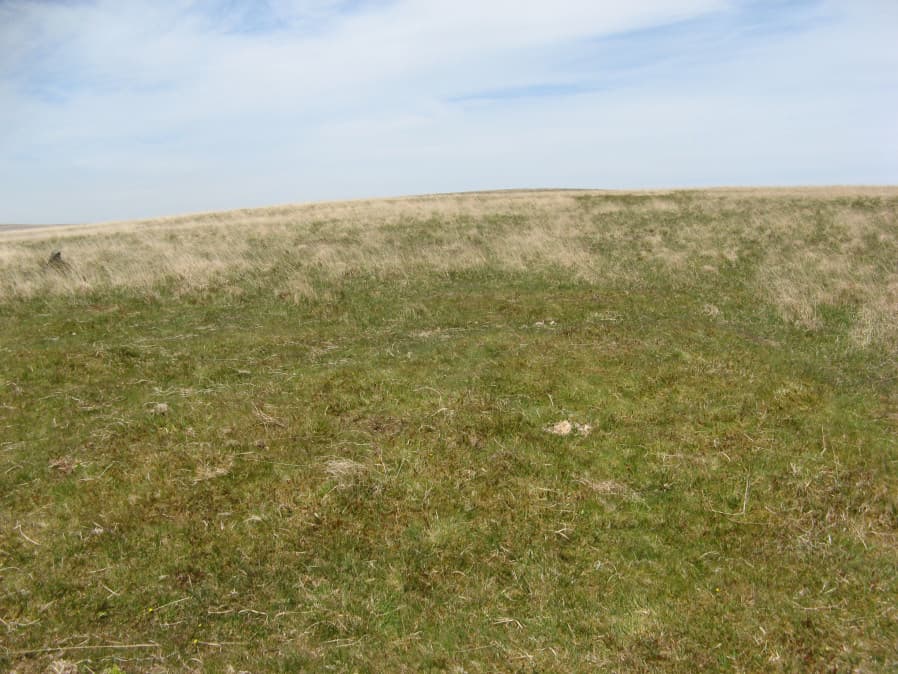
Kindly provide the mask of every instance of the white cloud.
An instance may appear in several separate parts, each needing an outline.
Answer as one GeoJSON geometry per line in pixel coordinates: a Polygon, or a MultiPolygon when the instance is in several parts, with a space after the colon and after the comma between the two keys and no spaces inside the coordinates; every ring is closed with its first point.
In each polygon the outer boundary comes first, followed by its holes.
{"type": "Polygon", "coordinates": [[[730,183],[898,181],[898,136],[887,112],[895,107],[898,57],[893,47],[897,24],[882,19],[888,3],[816,4],[798,12],[800,27],[756,36],[739,24],[741,15],[779,27],[774,9],[758,18],[743,5],[721,0],[654,0],[632,3],[567,0],[481,3],[464,0],[376,2],[351,7],[334,0],[268,0],[269,14],[259,15],[260,2],[229,3],[226,11],[214,2],[123,3],[106,0],[87,3],[0,2],[0,220],[91,220],[310,199],[514,186],[633,186],[730,183]],[[632,66],[593,51],[603,37],[650,28],[684,32],[687,47],[655,55],[650,34],[618,39],[632,66]],[[501,89],[566,84],[580,95],[503,97],[501,89]],[[465,102],[465,96],[493,91],[498,95],[465,102]],[[735,34],[720,36],[717,20],[735,34]]]}

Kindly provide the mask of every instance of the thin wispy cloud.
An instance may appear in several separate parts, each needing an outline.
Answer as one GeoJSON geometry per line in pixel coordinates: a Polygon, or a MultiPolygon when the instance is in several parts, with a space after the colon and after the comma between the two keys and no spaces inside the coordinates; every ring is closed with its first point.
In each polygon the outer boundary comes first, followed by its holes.
{"type": "Polygon", "coordinates": [[[514,187],[643,187],[729,184],[898,183],[898,131],[892,112],[898,103],[898,15],[891,2],[664,0],[624,3],[570,0],[501,2],[378,0],[115,2],[5,0],[0,11],[0,221],[86,221],[318,199],[514,187]]]}

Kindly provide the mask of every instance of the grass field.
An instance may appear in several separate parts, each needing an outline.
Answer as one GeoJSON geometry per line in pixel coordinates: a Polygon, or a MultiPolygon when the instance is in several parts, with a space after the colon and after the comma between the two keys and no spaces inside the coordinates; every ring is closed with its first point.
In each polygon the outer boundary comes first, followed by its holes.
{"type": "Polygon", "coordinates": [[[104,225],[0,233],[0,669],[20,672],[311,671],[895,671],[898,659],[898,187],[621,193],[565,191],[489,193],[282,207],[104,225]],[[64,264],[47,264],[51,251],[60,249],[64,264]]]}

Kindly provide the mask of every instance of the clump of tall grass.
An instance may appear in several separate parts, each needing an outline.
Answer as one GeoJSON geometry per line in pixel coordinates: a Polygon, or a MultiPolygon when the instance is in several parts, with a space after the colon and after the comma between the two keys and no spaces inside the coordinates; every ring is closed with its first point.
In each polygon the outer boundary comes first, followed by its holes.
{"type": "Polygon", "coordinates": [[[809,331],[821,328],[821,307],[846,307],[857,317],[853,334],[856,345],[898,345],[898,188],[823,188],[798,190],[724,190],[630,193],[574,191],[530,191],[481,193],[284,206],[75,227],[0,233],[0,301],[47,295],[75,295],[116,288],[150,291],[164,283],[184,294],[232,281],[271,283],[269,272],[277,271],[274,292],[283,299],[300,303],[329,297],[326,281],[353,274],[394,275],[488,268],[521,272],[562,268],[588,281],[643,284],[661,275],[673,282],[712,278],[724,270],[739,274],[788,321],[809,331]],[[60,249],[68,265],[63,270],[47,263],[53,249],[60,249]]]}

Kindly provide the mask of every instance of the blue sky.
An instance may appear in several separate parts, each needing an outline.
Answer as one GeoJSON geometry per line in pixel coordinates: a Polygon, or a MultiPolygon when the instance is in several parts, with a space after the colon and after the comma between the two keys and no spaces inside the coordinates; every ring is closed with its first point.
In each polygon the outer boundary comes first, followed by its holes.
{"type": "Polygon", "coordinates": [[[654,188],[726,185],[897,184],[898,176],[898,4],[892,0],[649,0],[626,3],[597,0],[512,1],[434,0],[175,0],[168,2],[101,0],[0,0],[0,222],[86,222],[302,201],[518,187],[654,188]]]}

